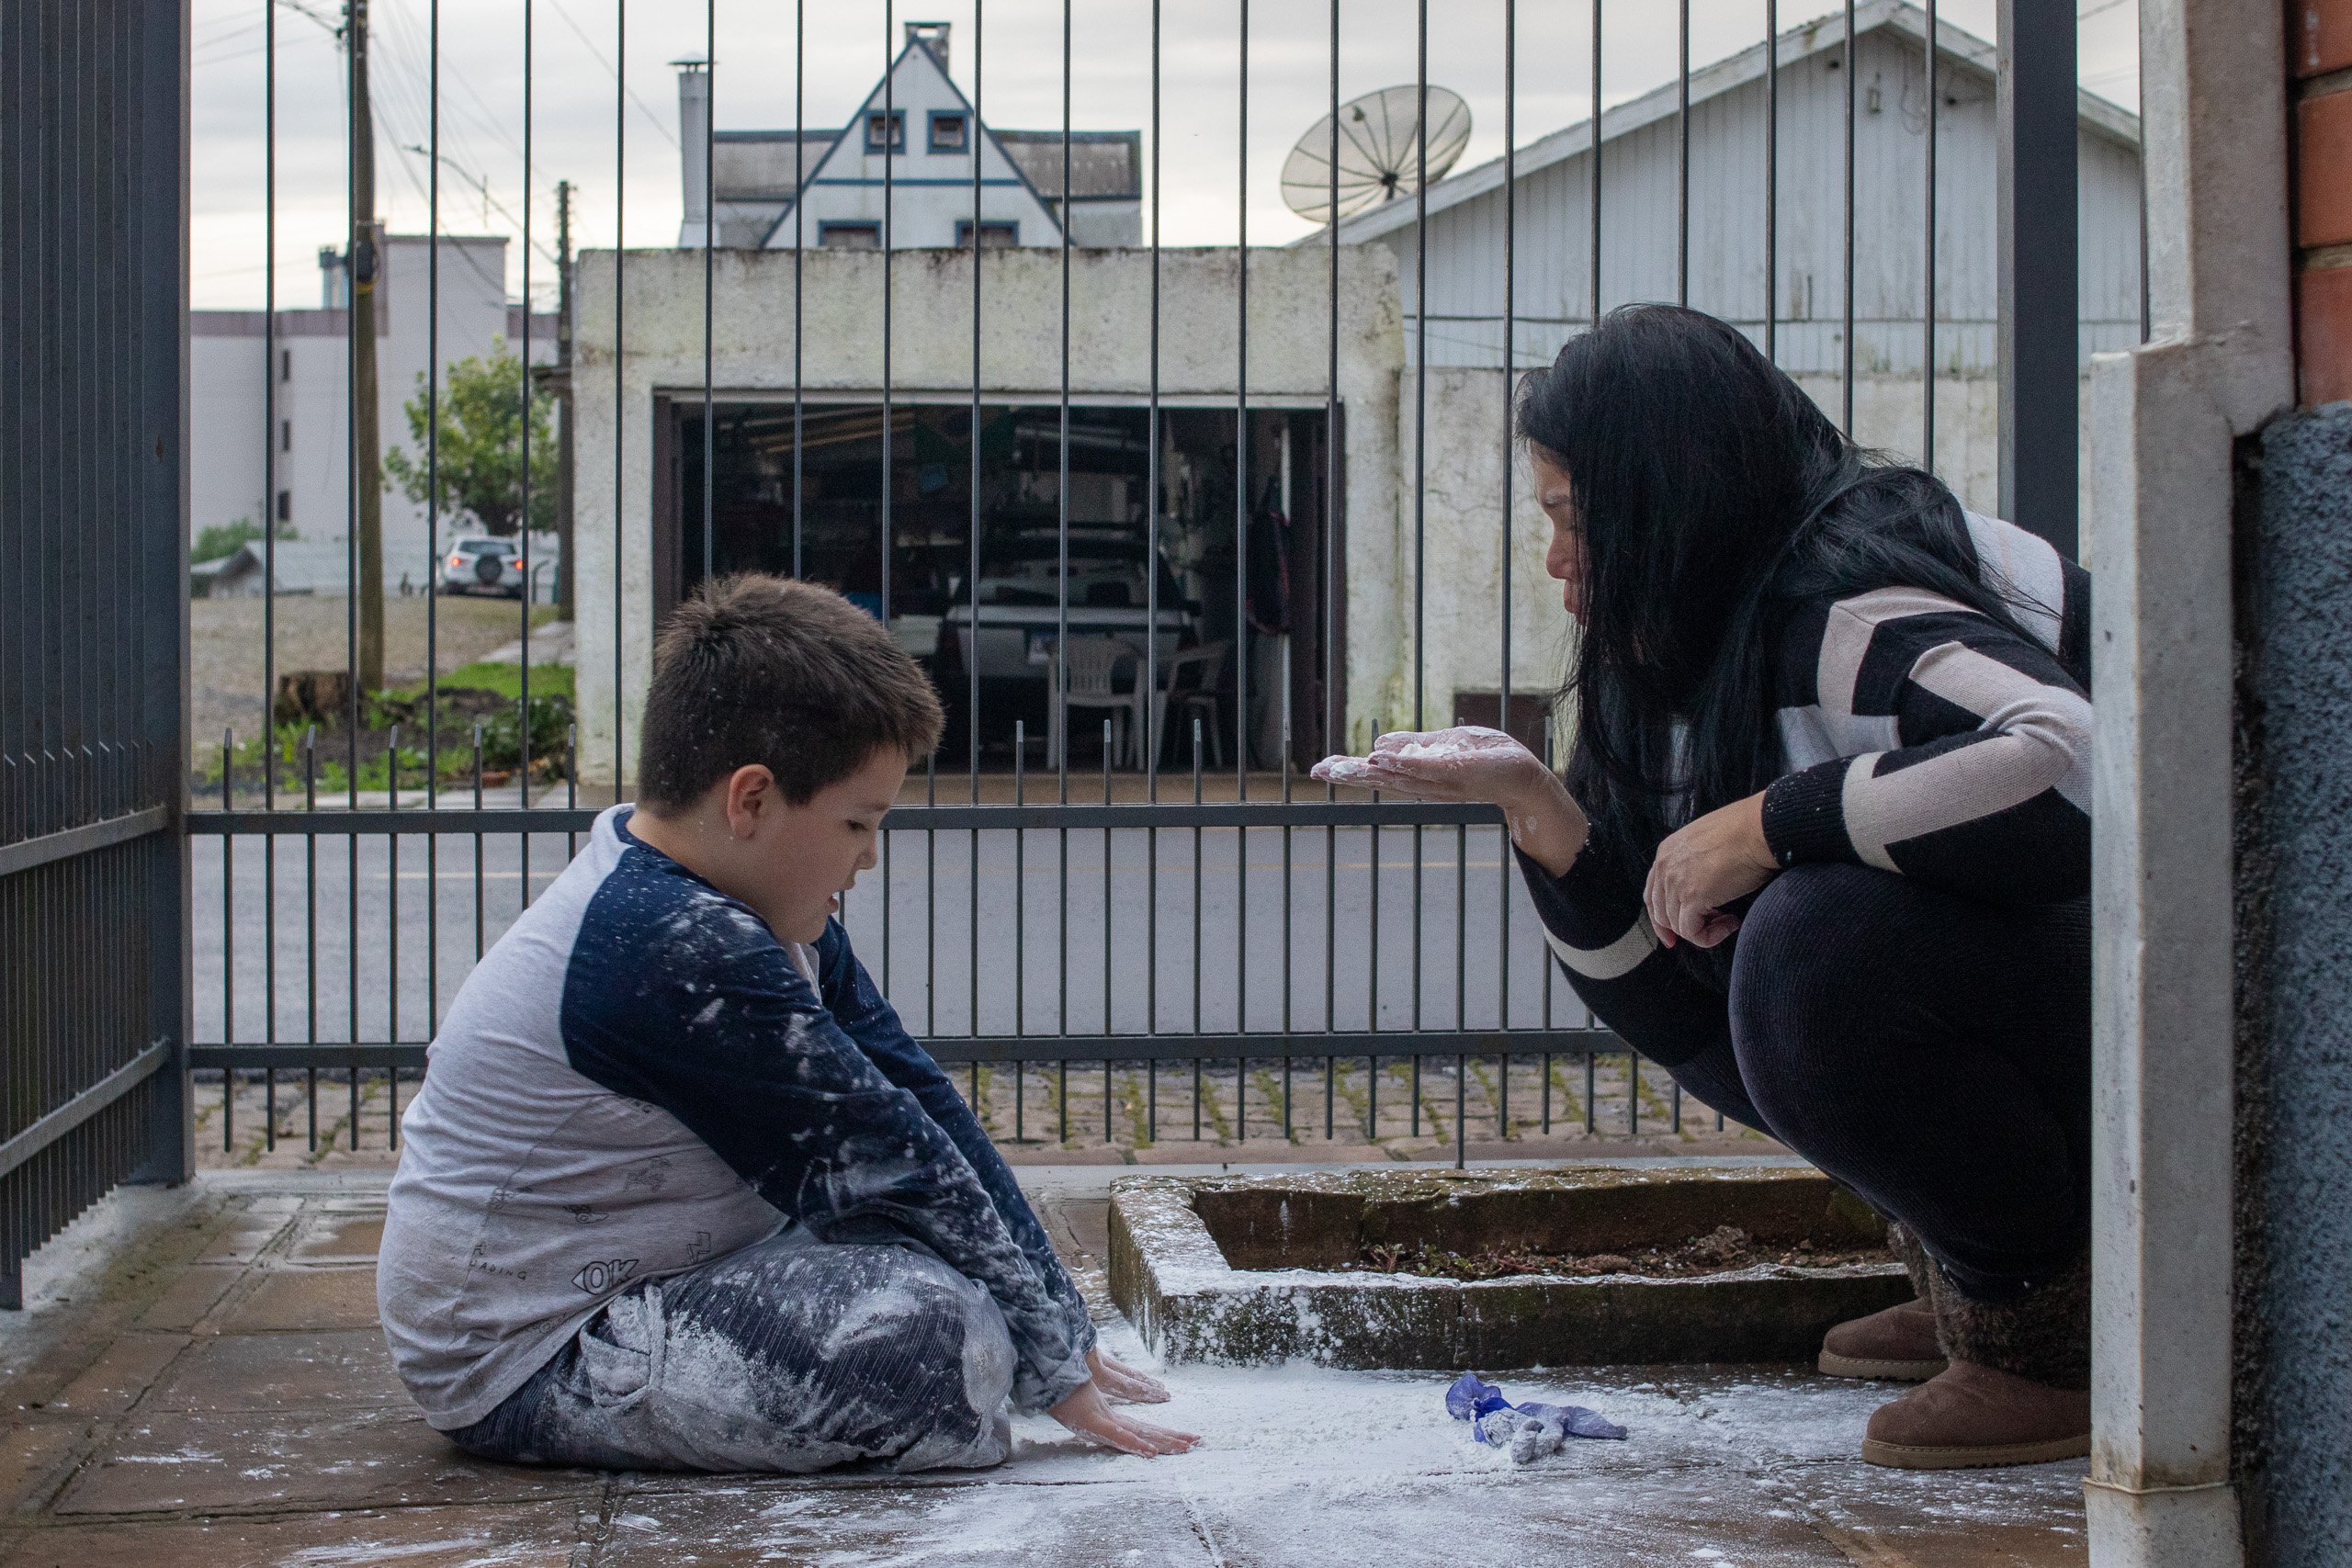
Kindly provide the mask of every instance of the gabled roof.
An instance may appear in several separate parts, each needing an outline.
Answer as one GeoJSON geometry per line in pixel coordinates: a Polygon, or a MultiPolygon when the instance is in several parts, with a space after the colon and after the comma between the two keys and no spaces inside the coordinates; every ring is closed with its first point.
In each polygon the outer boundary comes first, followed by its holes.
{"type": "MultiPolygon", "coordinates": [[[[998,151],[1032,197],[1038,201],[1057,237],[1063,232],[1054,206],[1042,193],[1021,164],[1002,144],[1001,137],[984,123],[928,41],[919,37],[910,37],[842,131],[836,133],[820,161],[808,172],[803,186],[821,182],[825,168],[852,139],[851,132],[865,125],[867,114],[881,107],[885,92],[909,57],[918,51],[948,90],[956,105],[967,112],[979,134],[971,150],[972,157],[982,158],[989,142],[996,142],[998,151]]],[[[791,215],[792,207],[787,205],[760,241],[760,248],[768,248],[791,215]]],[[[907,145],[914,145],[910,135],[907,145]]]]}
{"type": "MultiPolygon", "coordinates": [[[[1691,73],[1689,100],[1694,105],[1763,78],[1767,46],[1760,41],[1736,54],[1691,73]]],[[[1678,83],[1670,82],[1648,93],[1602,112],[1600,129],[1604,144],[1675,115],[1679,108],[1678,83]]],[[[1517,178],[1586,153],[1592,144],[1589,118],[1545,136],[1518,151],[1513,164],[1517,178]]],[[[1780,69],[1844,48],[1846,29],[1840,17],[1824,17],[1782,33],[1776,41],[1780,69]]],[[[1505,161],[1499,157],[1430,185],[1425,207],[1431,215],[1501,187],[1505,161]]],[[[1925,11],[1905,0],[1866,0],[1855,9],[1856,38],[1882,28],[1918,41],[1926,37],[1925,11]]],[[[1994,78],[1997,68],[1995,45],[1939,18],[1939,56],[1983,81],[1994,78]]],[[[1340,221],[1340,238],[1348,243],[1363,243],[1415,222],[1419,203],[1397,198],[1340,221]]],[[[2079,123],[2132,148],[2139,144],[2139,118],[2101,97],[2077,89],[2079,123]]],[[[1304,246],[1327,239],[1327,227],[1292,243],[1304,246]]]]}

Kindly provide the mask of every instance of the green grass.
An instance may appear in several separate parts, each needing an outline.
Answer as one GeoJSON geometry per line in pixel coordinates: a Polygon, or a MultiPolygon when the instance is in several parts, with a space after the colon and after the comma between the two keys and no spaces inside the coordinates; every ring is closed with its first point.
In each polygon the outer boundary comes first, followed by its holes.
{"type": "MultiPolygon", "coordinates": [[[[477,660],[443,674],[437,683],[443,692],[458,689],[491,691],[513,700],[521,698],[521,665],[477,660]]],[[[532,697],[560,696],[570,700],[574,694],[574,670],[570,666],[548,663],[533,666],[531,672],[532,697]]],[[[421,682],[396,694],[411,699],[424,695],[425,686],[421,682]]]]}

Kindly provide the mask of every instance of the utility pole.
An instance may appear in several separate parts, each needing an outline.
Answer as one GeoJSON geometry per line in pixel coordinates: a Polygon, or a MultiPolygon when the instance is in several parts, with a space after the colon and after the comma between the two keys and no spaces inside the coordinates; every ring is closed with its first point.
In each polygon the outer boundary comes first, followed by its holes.
{"type": "Polygon", "coordinates": [[[559,181],[556,187],[559,258],[559,295],[556,378],[559,423],[559,468],[557,486],[557,524],[559,552],[557,585],[558,619],[573,620],[574,528],[574,426],[571,379],[573,336],[572,315],[572,256],[570,228],[571,187],[570,181],[559,181]]]}
{"type": "Polygon", "coordinates": [[[346,0],[346,45],[349,51],[352,234],[348,254],[352,384],[352,457],[356,485],[356,531],[357,622],[356,683],[361,693],[381,690],[383,683],[383,576],[376,291],[382,266],[382,230],[375,216],[372,111],[369,97],[368,0],[346,0]]]}

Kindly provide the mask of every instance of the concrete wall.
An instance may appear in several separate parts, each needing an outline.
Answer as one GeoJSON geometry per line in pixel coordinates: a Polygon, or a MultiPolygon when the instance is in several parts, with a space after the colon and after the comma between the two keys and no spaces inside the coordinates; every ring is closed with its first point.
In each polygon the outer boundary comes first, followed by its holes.
{"type": "Polygon", "coordinates": [[[2343,631],[2352,620],[2352,402],[2280,418],[2262,434],[2258,496],[2242,548],[2238,782],[2239,1205],[2237,1462],[2252,1561],[2298,1568],[2352,1560],[2352,840],[2343,824],[2352,795],[2352,649],[2343,631]]]}
{"type": "MultiPolygon", "coordinates": [[[[613,780],[617,717],[628,777],[633,777],[636,722],[650,666],[654,416],[657,392],[698,393],[703,384],[703,256],[693,252],[629,252],[617,270],[613,253],[589,253],[579,262],[576,339],[579,751],[583,777],[598,784],[613,780]],[[626,334],[615,364],[616,270],[626,334]]],[[[1396,590],[1400,540],[1396,499],[1396,377],[1403,351],[1393,264],[1385,249],[1343,252],[1340,276],[1339,392],[1346,412],[1350,713],[1369,712],[1393,662],[1382,638],[1396,590]]],[[[1329,258],[1324,253],[1254,250],[1249,254],[1248,389],[1252,401],[1323,407],[1329,354],[1329,258]]],[[[1143,251],[1073,252],[1069,360],[1073,395],[1140,401],[1149,389],[1150,255],[1143,251]]],[[[1238,253],[1221,249],[1162,253],[1159,388],[1167,399],[1229,407],[1241,358],[1237,330],[1238,253]]],[[[983,253],[980,372],[984,394],[1052,402],[1061,388],[1060,258],[1054,251],[983,253]]],[[[712,376],[719,396],[789,395],[794,384],[793,256],[788,253],[737,253],[716,256],[712,376]]],[[[814,250],[804,254],[801,387],[812,395],[879,397],[883,255],[814,250]]],[[[934,251],[892,254],[892,389],[902,396],[967,394],[972,382],[970,254],[934,251]]]]}

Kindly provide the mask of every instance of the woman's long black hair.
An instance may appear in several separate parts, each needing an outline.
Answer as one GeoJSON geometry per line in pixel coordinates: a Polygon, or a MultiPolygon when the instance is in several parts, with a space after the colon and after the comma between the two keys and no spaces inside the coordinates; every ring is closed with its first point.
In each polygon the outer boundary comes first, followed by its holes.
{"type": "Polygon", "coordinates": [[[1946,596],[2018,629],[2007,601],[1978,578],[1976,555],[1958,500],[1932,475],[1859,448],[1736,328],[1702,312],[1661,304],[1622,307],[1564,347],[1552,367],[1525,377],[1516,404],[1518,434],[1569,475],[1586,558],[1581,639],[1560,696],[1574,710],[1575,739],[1566,782],[1592,818],[1600,850],[1627,865],[1645,864],[1664,835],[1691,818],[1764,788],[1781,763],[1770,695],[1769,642],[1779,617],[1799,601],[1903,584],[1946,596]]]}

